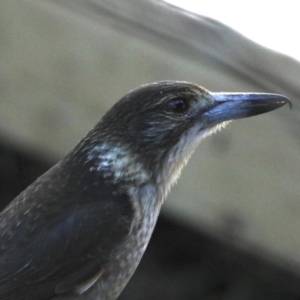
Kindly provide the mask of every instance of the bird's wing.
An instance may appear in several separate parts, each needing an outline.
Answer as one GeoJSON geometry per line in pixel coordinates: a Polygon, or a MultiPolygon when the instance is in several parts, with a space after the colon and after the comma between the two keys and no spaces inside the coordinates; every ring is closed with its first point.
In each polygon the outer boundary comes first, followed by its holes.
{"type": "Polygon", "coordinates": [[[60,210],[55,217],[49,220],[45,219],[41,222],[37,222],[39,229],[34,226],[35,222],[32,217],[18,226],[14,223],[13,229],[7,225],[2,227],[0,222],[0,300],[46,300],[57,294],[68,292],[82,293],[96,282],[99,277],[105,272],[105,265],[110,259],[109,254],[122,243],[130,231],[132,218],[132,209],[129,205],[130,201],[121,201],[114,199],[102,199],[96,203],[79,204],[74,208],[60,210]],[[25,244],[21,240],[26,240],[25,244]],[[21,245],[25,249],[20,249],[21,245]]]}

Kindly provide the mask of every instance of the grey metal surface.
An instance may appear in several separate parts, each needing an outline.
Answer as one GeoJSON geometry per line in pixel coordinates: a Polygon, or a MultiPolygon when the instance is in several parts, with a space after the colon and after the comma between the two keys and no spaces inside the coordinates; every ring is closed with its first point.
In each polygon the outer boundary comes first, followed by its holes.
{"type": "Polygon", "coordinates": [[[300,271],[300,240],[298,232],[300,225],[300,165],[299,145],[300,137],[299,90],[300,67],[297,61],[259,46],[218,22],[173,8],[160,2],[131,0],[124,1],[36,0],[20,1],[0,1],[0,137],[11,143],[16,143],[32,151],[56,158],[63,156],[97,121],[112,104],[131,89],[143,83],[167,79],[194,81],[213,91],[255,91],[281,93],[290,97],[294,105],[292,112],[286,107],[272,113],[247,120],[237,121],[228,128],[203,143],[185,170],[181,179],[164,206],[166,212],[237,245],[295,270],[300,271]]]}

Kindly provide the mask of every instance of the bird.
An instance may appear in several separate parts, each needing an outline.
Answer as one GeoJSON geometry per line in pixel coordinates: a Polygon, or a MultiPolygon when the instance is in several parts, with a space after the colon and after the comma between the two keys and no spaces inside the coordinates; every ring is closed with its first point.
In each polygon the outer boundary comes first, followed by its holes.
{"type": "Polygon", "coordinates": [[[66,156],[29,186],[0,213],[0,300],[116,300],[135,271],[147,247],[158,217],[161,207],[171,188],[176,183],[182,169],[186,164],[201,140],[224,127],[233,120],[252,116],[272,111],[291,101],[283,95],[266,93],[214,93],[196,84],[183,81],[160,81],[143,85],[131,91],[114,104],[95,126],[66,156]]]}

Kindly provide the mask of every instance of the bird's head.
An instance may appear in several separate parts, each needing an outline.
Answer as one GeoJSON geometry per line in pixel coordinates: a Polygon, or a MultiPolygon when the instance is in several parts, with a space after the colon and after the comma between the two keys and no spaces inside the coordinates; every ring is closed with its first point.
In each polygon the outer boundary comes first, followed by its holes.
{"type": "Polygon", "coordinates": [[[115,177],[120,179],[124,176],[136,176],[142,180],[150,177],[169,187],[177,178],[181,170],[196,147],[203,138],[223,127],[233,119],[243,118],[267,112],[280,107],[289,101],[286,97],[274,94],[242,93],[211,93],[198,85],[186,82],[164,81],[141,86],[127,94],[110,109],[89,135],[93,145],[90,152],[90,158],[94,157],[99,164],[94,170],[109,169],[116,173],[115,177]],[[141,169],[145,170],[143,176],[141,169]]]}

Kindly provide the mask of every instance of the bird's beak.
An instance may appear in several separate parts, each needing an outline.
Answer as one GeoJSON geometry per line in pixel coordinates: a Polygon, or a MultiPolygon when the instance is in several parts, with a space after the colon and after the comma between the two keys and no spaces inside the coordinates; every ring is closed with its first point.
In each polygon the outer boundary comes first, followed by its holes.
{"type": "Polygon", "coordinates": [[[277,94],[259,93],[211,93],[213,99],[212,103],[203,114],[203,115],[207,120],[210,124],[216,124],[225,121],[237,119],[244,118],[268,112],[276,109],[282,106],[288,102],[291,108],[291,101],[286,97],[282,95],[277,94]]]}

